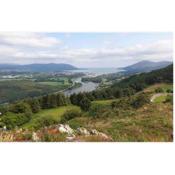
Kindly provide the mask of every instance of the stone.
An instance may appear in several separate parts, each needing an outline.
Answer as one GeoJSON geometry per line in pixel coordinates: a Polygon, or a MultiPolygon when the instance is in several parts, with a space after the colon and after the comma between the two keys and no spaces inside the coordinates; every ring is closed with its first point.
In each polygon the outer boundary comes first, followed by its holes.
{"type": "Polygon", "coordinates": [[[32,135],[32,140],[35,141],[39,141],[39,138],[36,132],[33,132],[32,135]]]}
{"type": "Polygon", "coordinates": [[[90,134],[90,132],[85,128],[78,128],[77,130],[80,135],[84,135],[89,136],[90,134]]]}

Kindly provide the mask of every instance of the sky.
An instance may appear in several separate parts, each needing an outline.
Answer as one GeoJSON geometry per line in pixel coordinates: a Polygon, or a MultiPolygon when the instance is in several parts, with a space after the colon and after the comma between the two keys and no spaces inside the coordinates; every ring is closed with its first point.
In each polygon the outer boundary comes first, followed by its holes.
{"type": "Polygon", "coordinates": [[[21,32],[0,32],[0,64],[14,64],[53,63],[64,63],[73,65],[77,67],[121,67],[129,65],[143,60],[158,61],[173,61],[173,34],[168,32],[140,33],[43,33],[21,32]]]}

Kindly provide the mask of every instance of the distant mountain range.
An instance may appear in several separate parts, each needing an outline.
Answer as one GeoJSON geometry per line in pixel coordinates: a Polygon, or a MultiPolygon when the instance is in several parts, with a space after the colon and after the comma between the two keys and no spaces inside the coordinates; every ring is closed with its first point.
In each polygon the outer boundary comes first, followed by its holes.
{"type": "Polygon", "coordinates": [[[77,69],[77,68],[69,64],[57,64],[52,63],[48,64],[32,64],[24,65],[8,64],[0,64],[0,69],[1,73],[3,71],[7,72],[11,71],[22,72],[56,72],[69,70],[73,70],[77,69]]]}
{"type": "MultiPolygon", "coordinates": [[[[51,63],[49,64],[30,64],[26,65],[8,64],[0,64],[0,72],[58,72],[70,70],[75,70],[79,68],[69,64],[57,64],[51,63]]],[[[163,68],[171,64],[172,64],[172,62],[166,61],[158,62],[146,61],[142,61],[135,64],[125,67],[121,68],[127,72],[125,73],[136,73],[147,72],[158,69],[163,68]]]]}
{"type": "Polygon", "coordinates": [[[154,62],[150,61],[141,61],[137,63],[123,68],[121,68],[129,73],[136,73],[147,72],[151,72],[149,71],[160,69],[165,67],[173,63],[169,61],[154,62]]]}

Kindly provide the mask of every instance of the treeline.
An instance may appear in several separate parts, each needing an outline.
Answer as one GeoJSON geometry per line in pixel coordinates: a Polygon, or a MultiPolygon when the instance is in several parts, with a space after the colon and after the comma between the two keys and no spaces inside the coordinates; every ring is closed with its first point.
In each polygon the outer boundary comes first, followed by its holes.
{"type": "Polygon", "coordinates": [[[114,84],[110,87],[105,89],[100,90],[96,90],[91,92],[86,93],[74,94],[70,96],[71,103],[81,106],[82,104],[81,100],[82,98],[88,103],[90,103],[86,101],[100,100],[107,99],[119,98],[133,95],[134,94],[137,92],[142,91],[142,90],[150,85],[152,85],[158,83],[173,83],[173,65],[168,66],[168,67],[150,72],[149,73],[145,73],[134,75],[128,78],[124,79],[119,82],[114,84]]]}
{"type": "Polygon", "coordinates": [[[24,100],[18,101],[14,103],[13,104],[0,106],[1,117],[0,122],[0,127],[6,126],[8,129],[12,129],[15,127],[20,126],[30,121],[31,118],[33,113],[37,113],[42,109],[48,109],[66,105],[71,102],[69,101],[70,100],[63,95],[65,94],[58,93],[60,94],[56,94],[46,95],[41,97],[35,98],[29,98],[24,100]]]}

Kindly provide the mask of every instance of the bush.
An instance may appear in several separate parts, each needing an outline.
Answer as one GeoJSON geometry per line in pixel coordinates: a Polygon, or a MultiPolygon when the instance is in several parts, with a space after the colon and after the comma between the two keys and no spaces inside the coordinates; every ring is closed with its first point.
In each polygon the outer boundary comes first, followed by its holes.
{"type": "Polygon", "coordinates": [[[67,121],[68,121],[77,117],[80,117],[82,115],[80,110],[76,109],[71,109],[73,110],[69,110],[63,114],[61,118],[61,122],[64,123],[67,121]]]}
{"type": "Polygon", "coordinates": [[[1,105],[0,108],[1,115],[3,115],[8,112],[9,109],[8,106],[3,105],[5,106],[1,105]]]}
{"type": "Polygon", "coordinates": [[[166,92],[169,93],[173,93],[173,89],[167,89],[166,92]]]}
{"type": "Polygon", "coordinates": [[[30,121],[31,117],[27,114],[24,113],[16,114],[8,112],[9,113],[7,113],[3,116],[1,120],[2,122],[3,123],[4,123],[7,128],[8,129],[12,129],[18,126],[20,126],[30,121]]]}
{"type": "Polygon", "coordinates": [[[117,100],[113,102],[112,101],[111,107],[114,109],[129,109],[130,107],[130,98],[123,98],[118,100],[117,100]]]}
{"type": "Polygon", "coordinates": [[[57,123],[57,121],[49,116],[45,116],[41,118],[39,117],[37,118],[31,127],[32,128],[36,129],[36,130],[46,126],[52,125],[57,123]]]}
{"type": "Polygon", "coordinates": [[[31,99],[27,100],[27,102],[30,106],[31,109],[33,113],[35,113],[39,112],[41,108],[40,105],[39,100],[36,98],[31,99]]]}
{"type": "Polygon", "coordinates": [[[87,111],[88,111],[91,105],[91,101],[87,98],[85,97],[83,98],[82,98],[79,104],[79,106],[80,106],[82,110],[87,111]]]}
{"type": "Polygon", "coordinates": [[[147,102],[148,104],[150,100],[147,94],[143,93],[141,94],[140,94],[133,99],[131,103],[131,106],[135,108],[139,108],[146,104],[147,102]]]}
{"type": "Polygon", "coordinates": [[[169,103],[173,104],[173,95],[167,95],[165,102],[165,103],[169,103]]]}
{"type": "Polygon", "coordinates": [[[28,106],[30,105],[26,103],[21,101],[22,102],[18,102],[16,103],[11,105],[10,108],[10,112],[17,113],[32,113],[31,110],[30,106],[28,106]]]}
{"type": "Polygon", "coordinates": [[[163,88],[159,87],[155,89],[155,92],[158,93],[163,93],[164,92],[163,88]]]}
{"type": "Polygon", "coordinates": [[[112,111],[110,106],[108,106],[101,104],[95,104],[93,105],[92,105],[89,111],[89,115],[93,117],[94,118],[106,118],[114,115],[113,111],[112,111]]]}

